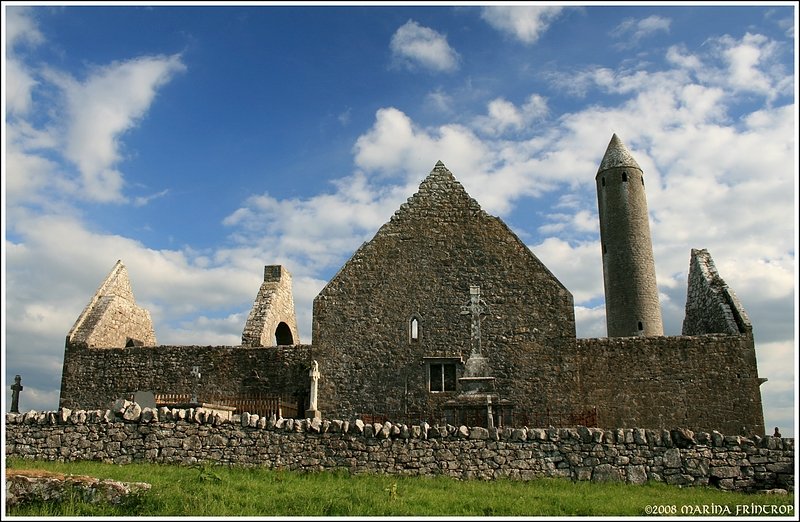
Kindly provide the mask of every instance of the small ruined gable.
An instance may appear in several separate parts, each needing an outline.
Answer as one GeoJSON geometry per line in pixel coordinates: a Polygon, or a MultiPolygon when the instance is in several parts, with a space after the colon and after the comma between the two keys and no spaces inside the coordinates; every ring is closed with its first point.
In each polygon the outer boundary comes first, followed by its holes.
{"type": "Polygon", "coordinates": [[[152,322],[149,312],[136,305],[126,267],[119,259],[109,274],[97,290],[67,335],[66,341],[67,347],[102,348],[118,348],[134,346],[153,346],[157,344],[152,322]]]}
{"type": "Polygon", "coordinates": [[[691,249],[691,255],[685,314],[682,330],[682,335],[699,335],[716,333],[729,334],[752,334],[752,325],[743,307],[734,293],[726,284],[719,274],[709,253],[706,249],[691,249]]]}
{"type": "Polygon", "coordinates": [[[265,265],[264,280],[259,290],[242,334],[242,346],[256,347],[301,344],[297,331],[295,308],[293,301],[291,274],[281,265],[265,265]]]}

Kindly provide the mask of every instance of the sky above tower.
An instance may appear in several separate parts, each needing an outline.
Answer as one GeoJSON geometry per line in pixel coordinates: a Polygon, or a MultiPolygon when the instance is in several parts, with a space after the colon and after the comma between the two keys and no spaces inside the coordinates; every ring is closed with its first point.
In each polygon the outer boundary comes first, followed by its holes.
{"type": "Polygon", "coordinates": [[[767,428],[779,426],[785,436],[794,436],[796,400],[797,206],[796,4],[790,2],[713,4],[414,5],[318,4],[49,4],[3,2],[3,320],[4,394],[16,374],[22,375],[21,409],[57,409],[65,335],[118,258],[126,264],[137,303],[151,312],[159,344],[237,345],[267,264],[283,264],[292,274],[301,342],[311,342],[311,304],[314,297],[362,242],[369,240],[441,160],[487,212],[501,217],[575,296],[578,337],[606,336],[602,268],[594,177],[612,134],[618,134],[644,172],[665,335],[680,335],[691,248],[708,248],[720,273],[742,302],[754,326],[767,428]]]}

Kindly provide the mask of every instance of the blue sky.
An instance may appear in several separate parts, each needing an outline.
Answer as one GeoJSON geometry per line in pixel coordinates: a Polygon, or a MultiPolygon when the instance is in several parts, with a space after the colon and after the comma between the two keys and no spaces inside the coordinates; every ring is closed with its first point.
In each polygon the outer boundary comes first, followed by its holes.
{"type": "Polygon", "coordinates": [[[369,239],[415,189],[441,159],[485,210],[502,218],[574,294],[579,337],[606,335],[594,175],[613,132],[618,134],[644,169],[665,334],[679,335],[683,319],[690,248],[708,248],[721,275],[744,304],[754,326],[767,425],[793,436],[796,422],[797,190],[796,7],[793,3],[684,5],[356,5],[44,5],[4,2],[4,139],[3,160],[4,394],[16,373],[23,376],[22,409],[56,409],[65,335],[118,258],[127,266],[137,303],[151,311],[159,344],[237,344],[267,264],[284,264],[292,274],[301,341],[311,342],[311,300],[361,243],[369,239]]]}

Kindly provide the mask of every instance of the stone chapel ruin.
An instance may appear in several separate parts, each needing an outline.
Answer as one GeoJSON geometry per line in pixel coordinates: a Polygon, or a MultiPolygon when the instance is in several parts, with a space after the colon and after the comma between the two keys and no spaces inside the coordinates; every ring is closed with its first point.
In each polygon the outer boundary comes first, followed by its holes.
{"type": "Polygon", "coordinates": [[[583,425],[610,428],[687,429],[764,436],[764,421],[752,326],[740,302],[723,281],[706,250],[691,250],[685,321],[681,336],[664,336],[649,229],[644,174],[624,144],[614,134],[596,175],[608,329],[608,338],[577,339],[572,294],[501,219],[487,214],[440,161],[413,194],[377,232],[352,255],[314,300],[311,344],[299,344],[289,271],[283,266],[268,266],[238,346],[158,346],[148,312],[136,306],[125,267],[118,261],[66,338],[60,406],[96,410],[144,389],[153,392],[157,400],[191,395],[196,385],[197,399],[243,409],[272,396],[284,417],[304,417],[308,410],[327,418],[359,418],[539,427],[583,425]],[[202,379],[196,384],[189,371],[197,365],[202,379]]]}

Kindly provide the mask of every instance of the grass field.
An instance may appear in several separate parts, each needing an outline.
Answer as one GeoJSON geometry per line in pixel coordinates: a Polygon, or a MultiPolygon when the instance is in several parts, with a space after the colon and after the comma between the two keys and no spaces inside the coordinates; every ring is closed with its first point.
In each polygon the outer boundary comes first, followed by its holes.
{"type": "Polygon", "coordinates": [[[735,516],[745,509],[763,515],[780,510],[794,518],[793,495],[776,495],[733,493],[710,488],[680,488],[659,483],[641,485],[603,484],[554,479],[543,479],[527,482],[507,480],[487,481],[460,481],[445,477],[402,477],[387,475],[350,475],[344,472],[304,473],[253,468],[232,468],[219,466],[189,467],[173,465],[139,464],[116,465],[93,462],[62,463],[8,459],[8,469],[36,469],[124,481],[149,482],[153,488],[144,495],[120,506],[86,504],[73,499],[57,504],[39,504],[19,507],[8,511],[11,516],[207,516],[391,516],[395,517],[446,516],[644,516],[652,513],[670,516],[735,516]],[[764,505],[781,507],[762,509],[764,505]]]}

